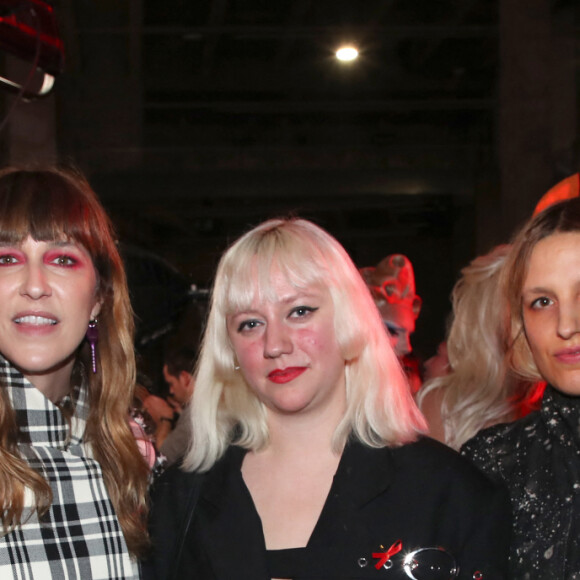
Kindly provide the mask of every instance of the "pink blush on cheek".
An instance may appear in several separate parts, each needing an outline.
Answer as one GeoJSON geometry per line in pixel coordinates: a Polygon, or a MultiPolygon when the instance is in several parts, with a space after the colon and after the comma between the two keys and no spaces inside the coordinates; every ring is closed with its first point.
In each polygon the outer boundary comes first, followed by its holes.
{"type": "Polygon", "coordinates": [[[321,332],[319,328],[316,331],[306,330],[300,333],[297,340],[304,345],[308,345],[314,349],[314,352],[325,352],[331,345],[334,347],[336,343],[336,338],[333,333],[321,332]]]}
{"type": "Polygon", "coordinates": [[[253,361],[260,360],[263,356],[263,346],[258,343],[255,343],[251,345],[245,345],[243,349],[238,349],[237,353],[234,349],[235,357],[241,367],[250,369],[257,364],[253,361]]]}

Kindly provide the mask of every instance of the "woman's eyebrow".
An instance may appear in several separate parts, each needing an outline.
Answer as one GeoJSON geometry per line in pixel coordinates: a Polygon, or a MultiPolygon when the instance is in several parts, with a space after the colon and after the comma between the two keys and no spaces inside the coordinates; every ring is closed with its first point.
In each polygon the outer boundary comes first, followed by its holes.
{"type": "Polygon", "coordinates": [[[50,240],[52,241],[47,241],[47,244],[51,246],[58,247],[63,247],[70,246],[79,247],[79,244],[71,240],[50,240]]]}
{"type": "Polygon", "coordinates": [[[523,288],[522,290],[522,294],[527,294],[534,293],[532,294],[541,293],[549,293],[553,292],[549,288],[541,286],[535,286],[533,287],[527,288],[523,288]]]}
{"type": "Polygon", "coordinates": [[[321,295],[315,292],[297,292],[290,295],[280,298],[280,302],[289,303],[300,300],[306,300],[315,299],[321,295]]]}

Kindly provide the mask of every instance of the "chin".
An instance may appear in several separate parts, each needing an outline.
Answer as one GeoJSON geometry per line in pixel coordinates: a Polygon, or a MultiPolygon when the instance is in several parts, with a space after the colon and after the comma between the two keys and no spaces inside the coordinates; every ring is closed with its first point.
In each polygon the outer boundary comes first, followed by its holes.
{"type": "Polygon", "coordinates": [[[565,394],[572,396],[580,396],[580,371],[576,371],[575,374],[578,376],[572,377],[566,377],[560,381],[556,376],[553,380],[548,379],[548,382],[556,389],[565,394]]]}
{"type": "Polygon", "coordinates": [[[306,401],[302,399],[288,399],[273,401],[271,405],[272,410],[281,413],[290,415],[294,414],[298,414],[308,408],[311,401],[306,401]]]}

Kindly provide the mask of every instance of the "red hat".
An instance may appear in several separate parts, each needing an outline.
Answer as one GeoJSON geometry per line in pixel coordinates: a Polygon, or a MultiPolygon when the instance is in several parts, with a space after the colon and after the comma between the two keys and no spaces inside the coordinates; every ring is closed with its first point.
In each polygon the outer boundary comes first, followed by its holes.
{"type": "Polygon", "coordinates": [[[576,173],[564,179],[556,184],[545,193],[537,204],[533,213],[534,216],[553,204],[579,196],[580,188],[580,174],[576,173]]]}

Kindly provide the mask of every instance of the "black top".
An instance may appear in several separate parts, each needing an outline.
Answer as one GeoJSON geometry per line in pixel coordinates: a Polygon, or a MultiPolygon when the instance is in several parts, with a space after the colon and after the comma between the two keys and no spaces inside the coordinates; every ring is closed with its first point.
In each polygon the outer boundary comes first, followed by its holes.
{"type": "Polygon", "coordinates": [[[298,575],[300,568],[303,567],[310,557],[308,548],[291,548],[293,549],[267,550],[266,555],[269,574],[274,578],[293,578],[298,575]]]}
{"type": "Polygon", "coordinates": [[[512,572],[510,578],[535,580],[578,579],[580,575],[580,398],[567,396],[548,386],[545,392],[541,409],[513,423],[494,426],[479,433],[462,447],[462,453],[471,459],[486,473],[497,481],[506,483],[510,492],[513,514],[513,539],[510,556],[512,572]]]}
{"type": "MultiPolygon", "coordinates": [[[[294,578],[300,575],[302,570],[307,570],[310,562],[315,555],[311,553],[310,547],[299,548],[275,550],[267,550],[266,553],[268,573],[273,578],[294,578]]],[[[259,518],[255,505],[241,473],[241,463],[245,454],[238,454],[235,462],[232,466],[231,479],[231,484],[232,502],[240,507],[240,513],[251,513],[253,518],[259,518]]]]}
{"type": "MultiPolygon", "coordinates": [[[[510,526],[509,500],[504,489],[495,485],[455,452],[431,439],[424,438],[414,443],[395,448],[371,448],[356,442],[349,443],[344,450],[327,499],[305,550],[288,554],[292,568],[275,569],[298,580],[383,578],[408,580],[402,565],[404,556],[415,549],[441,546],[452,555],[461,569],[459,578],[471,580],[479,570],[485,579],[507,579],[507,550],[510,526]],[[402,546],[385,565],[376,566],[381,562],[381,554],[396,545],[402,546]]],[[[151,529],[155,552],[145,566],[145,578],[191,578],[207,580],[268,580],[272,577],[260,520],[241,475],[241,467],[245,450],[232,446],[203,478],[200,494],[192,518],[189,497],[200,485],[199,476],[171,469],[161,478],[155,489],[151,529]]],[[[285,559],[285,554],[279,554],[279,561],[285,559]]]]}

